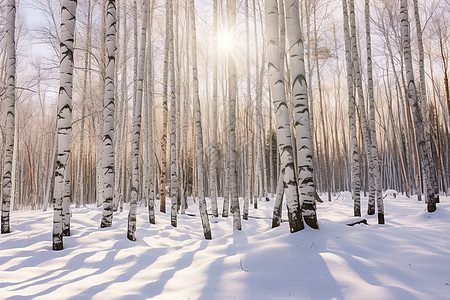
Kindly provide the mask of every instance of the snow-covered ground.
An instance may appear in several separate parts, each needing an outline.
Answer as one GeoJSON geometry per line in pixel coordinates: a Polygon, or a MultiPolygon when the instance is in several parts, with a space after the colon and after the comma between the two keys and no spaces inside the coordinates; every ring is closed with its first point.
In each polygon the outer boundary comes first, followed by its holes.
{"type": "MultiPolygon", "coordinates": [[[[424,203],[400,195],[395,198],[387,196],[385,200],[386,225],[377,225],[375,216],[366,216],[369,225],[346,226],[347,222],[353,221],[351,199],[342,196],[332,201],[318,204],[319,232],[309,228],[291,235],[287,223],[274,230],[270,230],[273,202],[260,201],[258,210],[251,209],[249,221],[243,221],[243,232],[232,232],[232,218],[210,218],[213,237],[211,241],[204,240],[199,218],[186,215],[178,215],[178,228],[170,227],[170,215],[157,214],[157,225],[148,224],[145,208],[139,208],[137,242],[131,242],[126,239],[127,211],[114,214],[113,228],[99,229],[101,210],[95,207],[73,208],[72,236],[64,238],[64,250],[57,252],[51,251],[52,212],[30,211],[14,212],[12,216],[12,233],[0,236],[0,299],[23,299],[276,299],[450,299],[450,198],[442,197],[436,213],[426,213],[424,203]]],[[[188,212],[198,214],[196,205],[192,204],[188,212]]],[[[363,200],[363,212],[367,206],[367,201],[363,200]]]]}

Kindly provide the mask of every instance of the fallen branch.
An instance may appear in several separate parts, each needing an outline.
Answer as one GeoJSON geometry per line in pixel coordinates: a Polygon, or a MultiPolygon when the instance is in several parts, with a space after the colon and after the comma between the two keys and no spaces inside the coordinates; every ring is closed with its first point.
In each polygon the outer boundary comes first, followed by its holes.
{"type": "Polygon", "coordinates": [[[365,219],[364,219],[351,223],[346,224],[349,226],[353,226],[359,224],[363,224],[368,225],[367,220],[365,219]]]}

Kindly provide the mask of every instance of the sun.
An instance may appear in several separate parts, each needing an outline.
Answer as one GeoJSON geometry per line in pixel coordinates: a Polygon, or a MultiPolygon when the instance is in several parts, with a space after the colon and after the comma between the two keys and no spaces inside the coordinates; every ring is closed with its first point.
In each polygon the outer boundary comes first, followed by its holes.
{"type": "Polygon", "coordinates": [[[235,46],[235,40],[233,35],[231,31],[227,30],[220,30],[217,35],[217,43],[218,51],[223,54],[229,54],[234,50],[235,46]]]}

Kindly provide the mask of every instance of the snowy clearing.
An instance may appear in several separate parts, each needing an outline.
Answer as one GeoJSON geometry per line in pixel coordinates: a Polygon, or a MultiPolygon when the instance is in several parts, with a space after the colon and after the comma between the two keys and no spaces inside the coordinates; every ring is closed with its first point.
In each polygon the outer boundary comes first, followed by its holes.
{"type": "MultiPolygon", "coordinates": [[[[395,199],[390,197],[385,201],[386,225],[376,225],[376,216],[364,216],[370,225],[345,225],[358,219],[352,217],[352,201],[346,197],[318,204],[319,231],[308,229],[290,235],[287,222],[277,229],[270,230],[273,202],[260,201],[258,210],[250,209],[250,219],[243,222],[243,232],[232,233],[232,218],[210,218],[213,237],[211,241],[204,241],[200,218],[179,214],[178,228],[170,227],[170,215],[157,214],[157,225],[149,225],[145,208],[139,208],[137,242],[131,242],[126,239],[127,211],[115,213],[112,228],[100,229],[101,209],[93,207],[73,208],[72,236],[64,238],[64,250],[55,253],[51,248],[52,212],[31,211],[13,212],[12,217],[12,233],[0,236],[0,294],[3,299],[203,299],[448,299],[450,292],[450,206],[446,197],[442,197],[436,213],[426,213],[424,203],[400,195],[395,199]]],[[[197,206],[192,203],[187,212],[199,215],[197,206]]],[[[362,199],[363,212],[367,207],[367,199],[362,199]]]]}

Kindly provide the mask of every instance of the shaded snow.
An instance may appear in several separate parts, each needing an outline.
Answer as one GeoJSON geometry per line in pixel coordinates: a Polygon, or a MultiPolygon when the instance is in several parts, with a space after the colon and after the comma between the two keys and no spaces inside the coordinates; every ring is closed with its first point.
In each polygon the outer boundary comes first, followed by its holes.
{"type": "MultiPolygon", "coordinates": [[[[126,239],[127,211],[114,214],[112,228],[100,229],[101,209],[93,207],[73,208],[72,236],[64,238],[64,250],[57,252],[51,251],[52,212],[30,211],[14,212],[12,216],[12,233],[0,236],[0,298],[25,299],[222,299],[447,299],[450,294],[450,211],[449,198],[442,197],[436,213],[426,213],[424,203],[400,195],[395,199],[389,197],[385,199],[386,225],[376,225],[376,216],[364,216],[370,224],[351,227],[344,224],[357,220],[351,216],[353,209],[349,197],[340,197],[333,201],[318,204],[320,231],[307,228],[300,232],[290,235],[287,222],[277,229],[270,230],[273,202],[260,201],[258,210],[250,209],[250,219],[243,222],[243,232],[232,232],[232,218],[210,218],[213,238],[210,242],[204,239],[199,217],[178,215],[178,228],[170,227],[170,215],[156,214],[157,225],[149,225],[145,208],[139,208],[138,216],[137,242],[131,242],[126,239]]],[[[192,203],[188,211],[198,215],[198,207],[192,203]]],[[[367,198],[362,201],[363,212],[367,207],[367,198]]]]}

